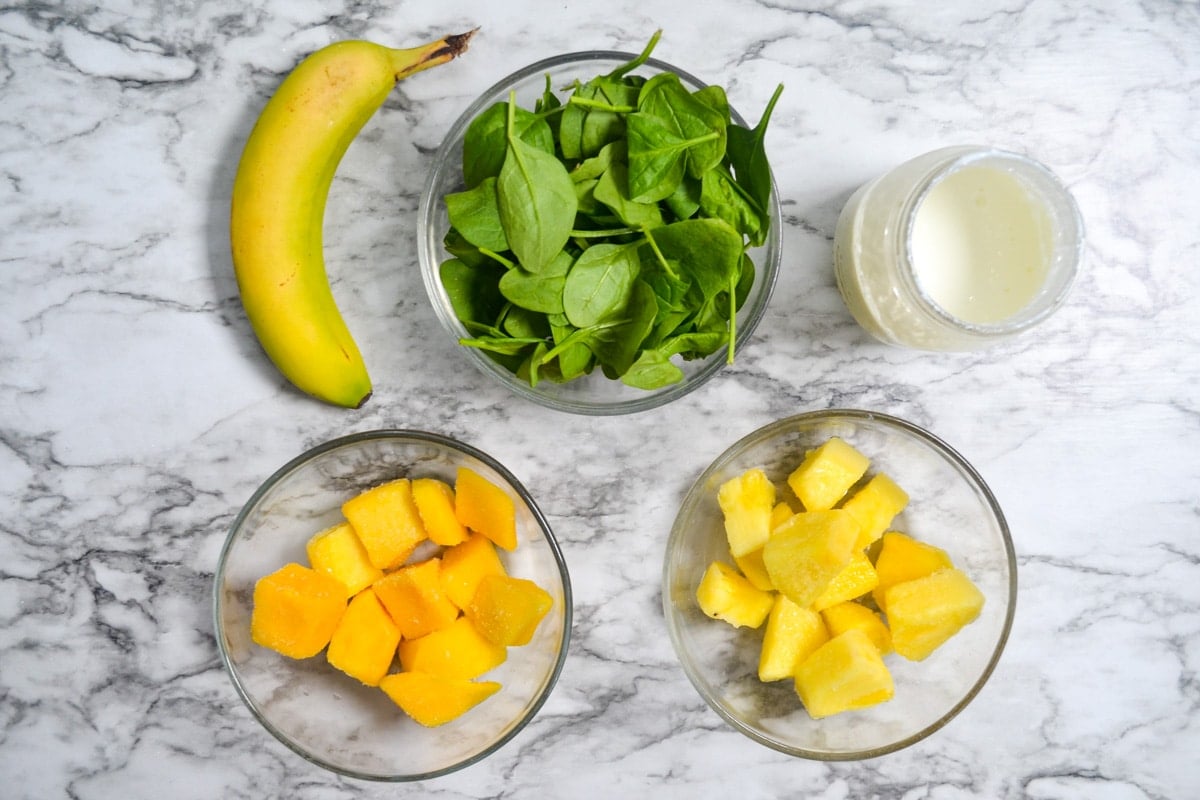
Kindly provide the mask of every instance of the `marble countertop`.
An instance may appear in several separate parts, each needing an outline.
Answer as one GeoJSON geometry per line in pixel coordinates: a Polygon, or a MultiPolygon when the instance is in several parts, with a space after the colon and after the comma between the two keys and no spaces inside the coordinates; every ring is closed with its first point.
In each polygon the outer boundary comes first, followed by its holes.
{"type": "Polygon", "coordinates": [[[963,3],[616,0],[605,4],[438,2],[114,2],[9,5],[0,10],[0,688],[0,794],[14,798],[674,797],[819,798],[1192,798],[1200,795],[1200,196],[1200,9],[1195,3],[997,0],[963,3]],[[417,194],[450,121],[495,78],[542,57],[585,48],[635,51],[661,26],[657,56],[727,88],[734,106],[755,113],[785,83],[767,141],[785,211],[783,270],[766,316],[736,364],[687,397],[657,410],[612,419],[570,416],[527,403],[486,380],[440,330],[416,269],[417,194]],[[265,476],[309,446],[338,435],[381,427],[417,427],[455,436],[498,457],[537,495],[571,567],[576,611],[570,653],[556,689],[537,719],[485,763],[419,785],[391,786],[341,779],[306,763],[262,731],[239,700],[218,658],[211,613],[213,568],[233,517],[265,476]],[[784,415],[834,406],[892,413],[928,427],[974,462],[1006,510],[1019,560],[1019,604],[1010,642],[988,686],[948,727],[909,749],[865,762],[828,764],[787,758],[731,731],[699,698],[676,661],[662,619],[659,584],[664,543],[683,491],[711,460],[740,436],[784,415]],[[874,344],[844,310],[830,268],[837,212],[857,185],[918,152],[966,141],[1020,149],[1053,167],[1076,195],[1089,231],[1085,268],[1066,306],[1032,334],[979,354],[926,354],[874,344]],[[481,29],[465,58],[404,82],[349,150],[333,187],[327,214],[327,252],[336,295],[370,361],[376,394],[361,411],[337,410],[294,392],[263,357],[242,312],[227,247],[229,194],[236,159],[265,97],[301,55],[349,36],[407,46],[476,26],[481,29]]]}

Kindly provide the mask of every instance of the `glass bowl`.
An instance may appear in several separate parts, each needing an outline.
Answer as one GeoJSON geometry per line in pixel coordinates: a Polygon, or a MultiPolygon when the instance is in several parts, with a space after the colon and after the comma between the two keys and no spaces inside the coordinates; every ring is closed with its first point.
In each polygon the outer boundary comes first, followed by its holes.
{"type": "Polygon", "coordinates": [[[447,774],[483,759],[515,736],[538,712],[555,685],[567,653],[572,617],[571,591],[567,567],[549,526],[526,489],[497,460],[467,445],[433,433],[405,430],[383,430],[346,436],[317,446],[283,466],[255,492],[236,519],[221,553],[215,574],[215,624],[220,655],[240,696],[254,716],[276,738],[310,762],[348,777],[384,781],[413,781],[447,774]],[[509,574],[534,581],[552,595],[553,605],[528,645],[508,648],[508,660],[482,677],[502,683],[501,690],[458,719],[433,729],[416,724],[378,688],[365,686],[327,664],[324,653],[308,659],[293,660],[253,643],[250,630],[254,582],[291,561],[307,564],[305,545],[312,534],[341,520],[341,503],[361,491],[397,477],[437,477],[452,484],[459,466],[466,466],[508,491],[516,503],[518,545],[512,553],[496,548],[509,574]]]}
{"type": "MultiPolygon", "coordinates": [[[[425,287],[439,320],[454,341],[472,336],[457,316],[439,276],[440,263],[451,257],[442,242],[450,226],[444,196],[463,189],[462,153],[464,136],[471,121],[494,103],[506,101],[512,90],[521,108],[530,109],[546,89],[547,75],[560,98],[576,79],[585,82],[630,61],[636,54],[608,51],[589,51],[562,55],[534,63],[499,81],[473,102],[453,124],[440,147],[422,194],[419,207],[418,255],[425,287]]],[[[608,378],[597,369],[590,374],[562,384],[540,379],[535,388],[478,348],[460,346],[466,360],[519,395],[553,409],[585,415],[614,415],[649,410],[686,395],[714,376],[727,362],[724,348],[703,359],[689,361],[673,360],[684,372],[682,381],[654,390],[637,389],[608,378]]],[[[772,180],[769,232],[765,244],[748,251],[755,264],[755,280],[736,317],[735,352],[746,347],[763,315],[775,285],[781,255],[781,211],[778,193],[772,180]]],[[[689,90],[699,90],[706,85],[690,74],[653,57],[631,74],[649,77],[664,71],[675,72],[689,90]]],[[[745,126],[743,118],[731,108],[732,122],[745,126]]]]}
{"type": "Polygon", "coordinates": [[[687,676],[705,701],[733,728],[765,746],[798,757],[822,760],[868,759],[907,747],[942,728],[978,694],[998,661],[1012,625],[1016,599],[1016,560],[1008,528],[997,502],[977,471],[946,443],[916,425],[891,416],[857,410],[831,410],[803,414],[774,422],[744,437],[719,456],[694,483],[684,499],[667,543],[663,577],[663,604],[670,637],[687,676]],[[910,501],[891,527],[944,549],[986,597],[981,615],[922,662],[911,662],[894,654],[884,657],[895,683],[895,698],[876,706],[813,720],[802,707],[791,680],[764,683],[756,676],[763,629],[737,628],[706,616],[697,606],[696,589],[708,564],[715,559],[731,563],[716,491],[723,482],[753,467],[761,467],[795,508],[800,508],[784,481],[806,452],[837,435],[872,460],[867,476],[884,471],[909,493],[910,501]]]}

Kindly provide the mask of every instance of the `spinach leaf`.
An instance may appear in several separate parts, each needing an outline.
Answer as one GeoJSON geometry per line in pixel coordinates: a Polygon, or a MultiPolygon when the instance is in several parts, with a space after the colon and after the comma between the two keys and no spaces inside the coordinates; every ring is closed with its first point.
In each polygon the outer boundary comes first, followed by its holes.
{"type": "Polygon", "coordinates": [[[528,310],[545,314],[561,314],[563,310],[563,287],[567,272],[574,260],[566,251],[561,251],[543,273],[531,273],[518,266],[509,270],[500,278],[498,287],[501,294],[513,304],[528,310]]]}
{"type": "Polygon", "coordinates": [[[757,204],[723,167],[709,170],[703,177],[700,201],[700,208],[707,216],[721,219],[727,222],[736,230],[747,237],[752,247],[764,243],[769,220],[768,212],[757,204]]]}
{"type": "Polygon", "coordinates": [[[765,134],[774,108],[781,94],[783,86],[778,85],[757,125],[751,130],[738,125],[730,126],[728,148],[729,160],[739,183],[743,186],[750,197],[760,209],[768,209],[772,186],[771,173],[765,150],[765,134]]]}
{"type": "Polygon", "coordinates": [[[727,123],[724,114],[692,95],[674,73],[664,72],[649,79],[641,91],[638,102],[638,113],[654,115],[665,123],[682,138],[691,142],[686,155],[687,171],[693,177],[698,178],[721,162],[725,155],[727,123]]]}
{"type": "Polygon", "coordinates": [[[678,262],[681,268],[690,274],[705,300],[709,300],[728,287],[730,276],[737,275],[744,247],[743,237],[727,223],[719,219],[697,218],[673,223],[648,233],[666,260],[678,262]]]}
{"type": "Polygon", "coordinates": [[[485,264],[478,267],[472,267],[458,259],[450,259],[440,265],[439,275],[456,315],[463,320],[481,321],[495,319],[503,306],[504,301],[497,288],[498,276],[495,268],[485,264]]]}
{"type": "Polygon", "coordinates": [[[652,390],[680,382],[684,376],[682,370],[670,360],[669,355],[657,350],[644,350],[621,377],[622,382],[632,387],[647,390],[652,390]]]}
{"type": "Polygon", "coordinates": [[[636,280],[633,285],[627,303],[620,313],[620,319],[615,325],[596,331],[589,345],[595,355],[604,374],[611,378],[618,378],[626,373],[638,356],[642,343],[651,329],[657,310],[657,305],[653,290],[645,281],[636,280]]]}
{"type": "Polygon", "coordinates": [[[608,168],[599,179],[594,190],[594,198],[612,210],[619,220],[626,225],[635,228],[651,228],[661,226],[663,222],[662,212],[656,203],[646,203],[634,201],[628,194],[628,168],[624,157],[625,149],[623,143],[614,142],[604,149],[617,153],[610,158],[608,168]]]}
{"type": "Polygon", "coordinates": [[[445,200],[450,223],[467,241],[476,246],[498,252],[507,251],[509,247],[499,213],[495,178],[488,177],[473,188],[465,191],[446,195],[445,200]]]}
{"type": "MultiPolygon", "coordinates": [[[[472,188],[488,177],[498,177],[506,156],[509,128],[507,103],[495,103],[471,121],[464,135],[462,160],[464,180],[467,188],[472,188]]],[[[540,116],[524,109],[516,108],[512,129],[516,136],[531,146],[550,154],[555,153],[555,137],[549,124],[540,116]]]]}
{"type": "Polygon", "coordinates": [[[567,274],[563,289],[563,310],[568,320],[577,327],[584,328],[598,323],[611,314],[621,310],[627,303],[634,283],[640,271],[640,262],[637,252],[638,243],[623,245],[604,243],[591,246],[579,256],[567,274]]]}

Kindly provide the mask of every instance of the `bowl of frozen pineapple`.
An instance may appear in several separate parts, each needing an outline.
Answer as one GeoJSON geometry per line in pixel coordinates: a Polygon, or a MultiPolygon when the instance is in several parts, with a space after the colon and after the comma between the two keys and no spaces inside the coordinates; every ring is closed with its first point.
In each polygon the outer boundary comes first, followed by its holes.
{"type": "Polygon", "coordinates": [[[823,760],[869,759],[910,746],[944,727],[980,693],[1000,658],[1012,625],[1016,598],[1016,559],[1007,522],[984,478],[955,449],[924,428],[890,415],[857,410],[828,410],[802,414],[774,422],[733,443],[692,483],[668,539],[663,572],[664,611],[670,637],[685,673],[706,703],[733,728],[767,747],[799,757],[823,760]]]}
{"type": "Polygon", "coordinates": [[[472,446],[435,433],[411,430],[379,430],[345,436],[313,447],[281,467],[258,488],[236,517],[218,560],[213,593],[218,650],[237,693],[253,717],[279,741],[314,764],[351,778],[398,782],[438,777],[473,764],[499,749],[534,719],[555,685],[566,657],[572,619],[571,590],[566,564],[550,528],[529,492],[498,460],[472,446]]]}

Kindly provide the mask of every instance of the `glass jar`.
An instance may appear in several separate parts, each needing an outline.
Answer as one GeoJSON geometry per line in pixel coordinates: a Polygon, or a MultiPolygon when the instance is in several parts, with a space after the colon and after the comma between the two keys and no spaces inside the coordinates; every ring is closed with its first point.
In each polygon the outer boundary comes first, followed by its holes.
{"type": "Polygon", "coordinates": [[[910,160],[859,188],[850,198],[837,221],[833,260],[839,290],[853,317],[871,334],[884,343],[927,350],[956,351],[977,349],[1030,328],[1050,315],[1064,300],[1080,267],[1084,238],[1082,221],[1074,198],[1048,168],[1022,155],[989,147],[961,146],[940,149],[910,160]]]}

